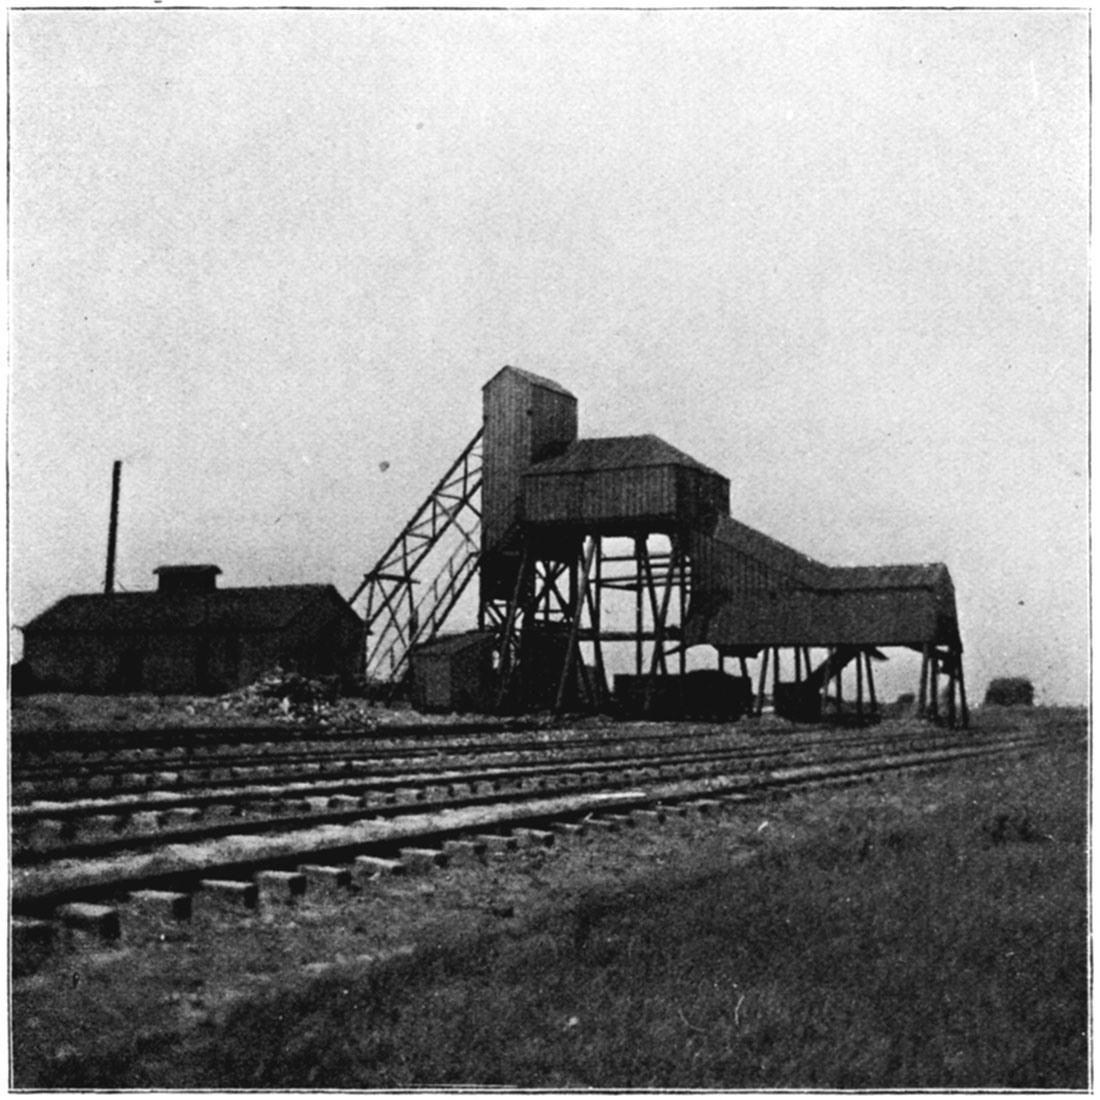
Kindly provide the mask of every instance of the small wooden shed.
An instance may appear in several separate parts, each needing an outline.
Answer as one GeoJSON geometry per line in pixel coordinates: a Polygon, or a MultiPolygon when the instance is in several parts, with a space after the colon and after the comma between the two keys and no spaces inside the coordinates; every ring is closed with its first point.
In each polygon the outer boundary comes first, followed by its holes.
{"type": "Polygon", "coordinates": [[[454,635],[442,636],[413,648],[410,655],[412,676],[412,701],[417,710],[428,712],[486,712],[494,706],[493,634],[475,631],[454,635]]]}

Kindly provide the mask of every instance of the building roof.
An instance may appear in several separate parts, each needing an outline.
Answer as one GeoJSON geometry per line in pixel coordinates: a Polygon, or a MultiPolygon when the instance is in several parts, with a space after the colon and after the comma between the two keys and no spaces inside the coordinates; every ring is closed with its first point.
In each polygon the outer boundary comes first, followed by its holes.
{"type": "Polygon", "coordinates": [[[62,599],[22,628],[25,633],[88,633],[130,631],[174,632],[202,629],[276,630],[288,626],[297,616],[321,603],[337,603],[347,615],[360,619],[332,585],[309,584],[222,589],[205,592],[150,592],[72,595],[62,599]]]}
{"type": "Polygon", "coordinates": [[[959,644],[954,587],[947,566],[941,563],[835,567],[821,563],[729,517],[720,517],[710,534],[698,533],[692,552],[697,558],[694,594],[684,631],[687,645],[710,644],[723,649],[797,645],[806,646],[959,644]]]}
{"type": "Polygon", "coordinates": [[[828,588],[835,590],[855,589],[922,588],[936,589],[951,584],[949,572],[943,563],[842,567],[829,567],[828,588]]]}
{"type": "Polygon", "coordinates": [[[771,573],[779,573],[800,586],[815,587],[827,585],[832,571],[830,567],[729,516],[720,516],[709,537],[718,551],[731,551],[759,562],[771,573]]]}
{"type": "Polygon", "coordinates": [[[555,381],[522,369],[506,365],[499,370],[483,387],[483,389],[487,387],[501,375],[507,372],[523,379],[533,385],[548,389],[575,399],[575,395],[555,381]]]}
{"type": "Polygon", "coordinates": [[[925,644],[958,645],[959,637],[953,586],[945,565],[906,567],[867,567],[867,585],[816,589],[806,588],[783,592],[749,591],[705,597],[693,603],[684,629],[687,645],[710,644],[718,647],[875,645],[920,647],[925,644]],[[907,577],[914,583],[901,583],[907,577]]]}
{"type": "Polygon", "coordinates": [[[631,436],[578,439],[560,455],[533,465],[524,476],[618,470],[645,467],[679,466],[699,470],[721,478],[720,474],[652,434],[631,436]]]}

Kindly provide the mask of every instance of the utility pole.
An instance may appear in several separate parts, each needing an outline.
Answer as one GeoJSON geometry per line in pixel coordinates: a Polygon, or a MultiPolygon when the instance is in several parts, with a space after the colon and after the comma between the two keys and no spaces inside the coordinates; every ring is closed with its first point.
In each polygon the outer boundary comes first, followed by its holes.
{"type": "Polygon", "coordinates": [[[116,460],[113,465],[111,499],[107,556],[104,589],[105,594],[112,594],[114,590],[115,564],[117,541],[118,512],[121,470],[121,460],[116,460]]]}

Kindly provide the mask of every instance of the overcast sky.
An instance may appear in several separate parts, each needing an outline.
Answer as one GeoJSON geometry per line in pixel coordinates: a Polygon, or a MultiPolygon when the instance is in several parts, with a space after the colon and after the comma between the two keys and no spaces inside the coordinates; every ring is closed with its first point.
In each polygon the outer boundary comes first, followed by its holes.
{"type": "Polygon", "coordinates": [[[10,11],[10,620],[23,624],[65,594],[102,589],[113,459],[124,460],[117,580],[128,591],[151,588],[160,563],[217,562],[224,586],[331,581],[347,596],[479,427],[481,386],[506,362],[553,377],[578,395],[582,436],[654,433],[732,479],[732,515],[830,564],[946,561],[954,577],[972,697],[996,674],[1029,674],[1047,701],[1085,702],[1088,676],[1087,418],[1088,16],[1087,11],[10,11]]]}

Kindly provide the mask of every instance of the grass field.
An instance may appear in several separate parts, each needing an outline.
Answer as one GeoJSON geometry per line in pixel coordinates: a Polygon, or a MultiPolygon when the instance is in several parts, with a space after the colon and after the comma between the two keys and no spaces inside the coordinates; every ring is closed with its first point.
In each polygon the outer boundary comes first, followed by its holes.
{"type": "Polygon", "coordinates": [[[761,809],[739,844],[708,843],[668,856],[663,873],[587,881],[580,895],[502,933],[435,942],[385,967],[288,981],[235,1010],[219,1028],[193,1030],[177,1041],[140,1043],[118,1036],[114,1051],[26,1074],[35,1087],[391,1089],[440,1085],[506,1086],[545,1089],[1088,1089],[1088,758],[1082,743],[1007,762],[969,764],[936,774],[887,780],[871,789],[805,795],[761,809]]]}

